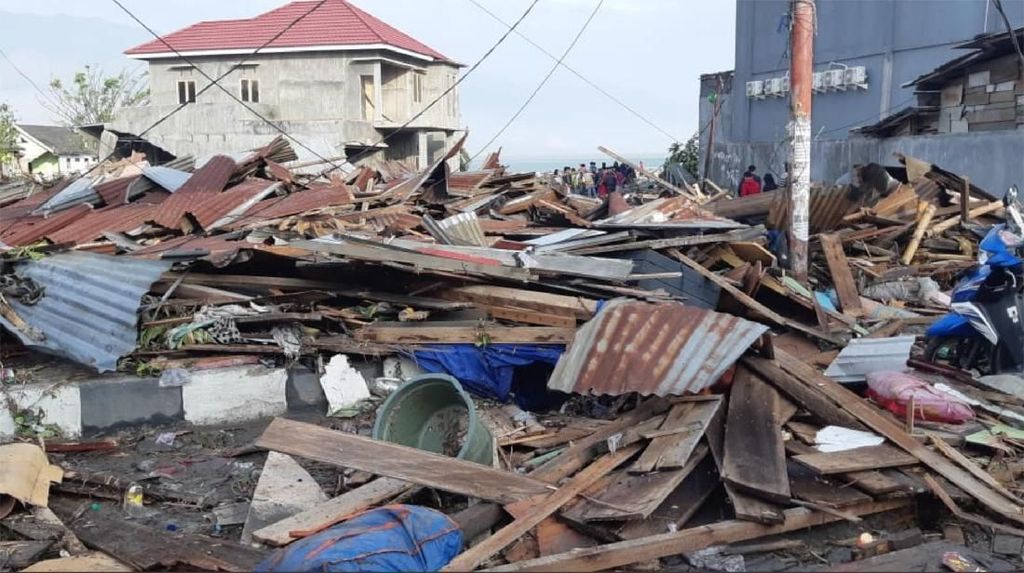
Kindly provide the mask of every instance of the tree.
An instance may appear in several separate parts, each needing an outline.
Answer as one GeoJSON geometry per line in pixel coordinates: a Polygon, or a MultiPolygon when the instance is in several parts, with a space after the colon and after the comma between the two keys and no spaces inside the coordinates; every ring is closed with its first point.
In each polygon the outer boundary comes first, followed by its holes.
{"type": "Polygon", "coordinates": [[[14,162],[20,154],[20,148],[17,143],[18,137],[18,133],[15,128],[16,118],[13,110],[7,103],[0,103],[0,179],[4,176],[6,167],[14,162]]]}
{"type": "Polygon", "coordinates": [[[69,87],[56,77],[51,81],[50,86],[53,102],[43,102],[49,110],[60,118],[62,122],[71,127],[108,122],[113,120],[117,107],[131,107],[146,104],[150,92],[146,87],[146,73],[134,74],[124,70],[116,75],[107,77],[99,67],[86,66],[84,70],[75,74],[69,87]]]}
{"type": "Polygon", "coordinates": [[[669,156],[665,163],[680,163],[688,171],[695,176],[698,176],[699,151],[699,142],[698,135],[696,132],[683,146],[678,142],[674,142],[669,148],[669,156]]]}

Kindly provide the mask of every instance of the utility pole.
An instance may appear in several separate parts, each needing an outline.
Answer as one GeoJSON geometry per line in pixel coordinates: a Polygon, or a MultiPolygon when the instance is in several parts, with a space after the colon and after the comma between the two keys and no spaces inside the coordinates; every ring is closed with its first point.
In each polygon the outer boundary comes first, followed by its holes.
{"type": "Polygon", "coordinates": [[[792,0],[791,9],[791,119],[787,130],[790,140],[789,150],[791,211],[790,232],[790,259],[792,271],[800,282],[806,283],[808,274],[808,260],[811,122],[813,78],[813,43],[815,20],[815,0],[792,0]]]}

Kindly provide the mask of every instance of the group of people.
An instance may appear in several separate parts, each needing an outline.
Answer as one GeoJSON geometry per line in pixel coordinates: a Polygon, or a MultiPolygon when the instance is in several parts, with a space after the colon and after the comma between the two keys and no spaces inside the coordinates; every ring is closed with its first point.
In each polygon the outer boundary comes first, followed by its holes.
{"type": "MultiPolygon", "coordinates": [[[[737,194],[742,197],[761,193],[778,189],[781,186],[775,181],[774,176],[770,173],[766,173],[763,180],[757,173],[757,169],[755,165],[749,165],[743,175],[737,187],[737,194]]],[[[785,167],[788,173],[788,162],[785,167]]]]}
{"type": "Polygon", "coordinates": [[[599,168],[594,161],[588,164],[581,163],[577,169],[567,166],[560,170],[553,171],[553,182],[556,186],[560,186],[568,193],[574,193],[592,197],[603,198],[635,180],[636,174],[631,166],[615,162],[611,167],[603,162],[599,168]]]}

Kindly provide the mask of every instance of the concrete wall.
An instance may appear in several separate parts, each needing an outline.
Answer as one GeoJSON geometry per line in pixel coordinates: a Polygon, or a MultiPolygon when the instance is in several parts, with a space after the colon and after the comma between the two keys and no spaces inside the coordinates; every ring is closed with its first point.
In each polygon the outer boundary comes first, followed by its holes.
{"type": "MultiPolygon", "coordinates": [[[[449,64],[426,62],[389,51],[321,52],[255,55],[218,83],[241,99],[241,79],[259,81],[259,101],[247,105],[320,155],[331,158],[345,155],[346,145],[378,142],[392,128],[399,126],[445,91],[459,69],[449,64]],[[374,118],[363,120],[361,76],[374,77],[374,118]],[[422,102],[412,102],[413,74],[421,74],[422,102]]],[[[150,106],[120,109],[111,129],[138,135],[179,105],[178,82],[195,81],[196,100],[145,135],[149,140],[177,155],[190,154],[201,156],[223,152],[241,152],[264,144],[280,133],[250,112],[217,86],[200,93],[210,82],[200,71],[215,79],[236,65],[241,56],[189,58],[198,69],[177,58],[150,61],[150,106]]],[[[456,131],[460,126],[456,93],[454,102],[442,101],[409,127],[413,129],[456,131]]],[[[415,160],[420,154],[418,149],[402,144],[402,158],[415,160]]],[[[301,161],[316,159],[314,153],[293,142],[301,161]]]]}
{"type": "MultiPolygon", "coordinates": [[[[989,2],[978,0],[817,0],[817,33],[815,37],[815,71],[826,70],[831,62],[867,68],[869,89],[815,94],[812,116],[812,129],[818,139],[846,139],[849,128],[870,124],[913,103],[912,89],[899,86],[963,53],[950,47],[982,33],[1006,31],[1001,20],[989,2]]],[[[789,8],[789,0],[737,0],[734,100],[731,116],[715,136],[721,141],[777,141],[784,138],[788,112],[788,98],[753,100],[745,96],[746,81],[783,76],[788,70],[787,48],[789,33],[782,20],[789,8]]],[[[1024,2],[1003,2],[1014,26],[1024,25],[1024,2]]],[[[701,126],[710,118],[702,107],[701,126]]]]}
{"type": "MultiPolygon", "coordinates": [[[[924,160],[956,173],[969,176],[973,183],[996,195],[1002,195],[1011,184],[1024,187],[1024,131],[1020,130],[913,136],[879,139],[857,137],[846,140],[817,140],[812,143],[812,181],[833,182],[848,173],[854,164],[874,162],[886,165],[898,164],[893,154],[898,152],[924,160]]],[[[746,165],[755,164],[760,173],[770,172],[781,175],[786,151],[783,143],[743,143],[727,142],[715,145],[711,177],[717,183],[735,189],[746,165]]]]}

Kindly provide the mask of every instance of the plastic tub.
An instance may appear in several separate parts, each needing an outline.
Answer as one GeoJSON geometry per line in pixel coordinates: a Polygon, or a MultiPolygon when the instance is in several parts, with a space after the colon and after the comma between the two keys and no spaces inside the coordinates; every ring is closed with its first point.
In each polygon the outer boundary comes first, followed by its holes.
{"type": "Polygon", "coordinates": [[[488,429],[479,418],[473,401],[455,378],[442,374],[425,374],[411,379],[390,395],[378,410],[373,432],[373,438],[491,466],[493,456],[493,439],[488,429]]]}

